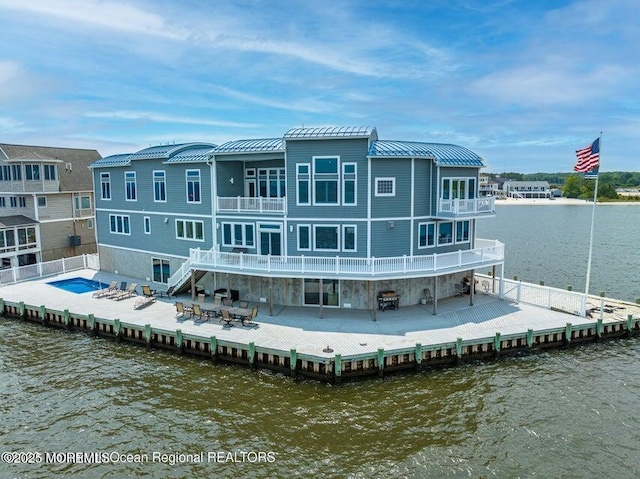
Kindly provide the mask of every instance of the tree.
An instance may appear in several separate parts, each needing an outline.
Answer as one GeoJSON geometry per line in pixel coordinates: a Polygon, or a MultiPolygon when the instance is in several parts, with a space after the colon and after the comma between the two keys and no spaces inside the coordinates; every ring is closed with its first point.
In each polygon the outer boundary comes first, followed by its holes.
{"type": "Polygon", "coordinates": [[[563,195],[568,198],[578,198],[581,196],[581,192],[582,180],[579,175],[569,175],[566,180],[563,190],[563,195]]]}

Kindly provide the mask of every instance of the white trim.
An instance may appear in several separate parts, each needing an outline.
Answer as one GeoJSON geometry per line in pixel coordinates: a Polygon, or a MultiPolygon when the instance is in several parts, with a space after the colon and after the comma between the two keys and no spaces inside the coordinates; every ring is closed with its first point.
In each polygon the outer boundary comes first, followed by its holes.
{"type": "Polygon", "coordinates": [[[357,247],[357,241],[358,237],[357,230],[357,225],[353,224],[343,224],[341,230],[342,237],[340,246],[343,252],[357,252],[358,248],[357,247]],[[345,245],[346,234],[345,229],[348,228],[354,228],[354,241],[353,245],[354,245],[353,249],[347,249],[345,245]]]}
{"type": "Polygon", "coordinates": [[[204,221],[200,221],[176,218],[174,223],[175,227],[175,239],[189,241],[205,242],[205,236],[204,221]],[[186,223],[188,222],[193,224],[193,229],[194,237],[196,231],[195,224],[199,222],[202,226],[202,239],[195,238],[181,237],[178,236],[178,230],[177,225],[179,221],[184,222],[185,226],[183,226],[184,230],[182,230],[186,233],[186,223]]]}
{"type": "Polygon", "coordinates": [[[341,165],[341,180],[342,206],[357,206],[357,162],[343,162],[341,165]],[[353,199],[354,199],[353,203],[345,203],[345,189],[346,181],[353,181],[354,185],[353,199]],[[354,173],[345,173],[345,166],[350,166],[348,165],[353,165],[354,169],[354,173]],[[346,180],[345,177],[347,175],[354,175],[353,179],[346,180]]]}
{"type": "Polygon", "coordinates": [[[144,216],[143,219],[143,229],[145,234],[151,234],[151,221],[149,216],[144,216]],[[148,229],[147,227],[148,225],[148,229]]]}
{"type": "Polygon", "coordinates": [[[313,193],[312,188],[312,165],[309,163],[296,163],[296,181],[295,186],[296,202],[296,206],[311,206],[312,202],[312,197],[313,193]],[[304,203],[300,202],[299,186],[300,181],[307,181],[308,189],[307,193],[308,197],[308,201],[304,203]],[[307,166],[308,170],[308,173],[299,173],[299,166],[307,166]],[[307,175],[309,179],[305,180],[300,180],[300,176],[307,175]]]}
{"type": "Polygon", "coordinates": [[[133,252],[145,254],[150,256],[155,254],[156,255],[161,255],[170,257],[175,258],[181,261],[185,261],[189,259],[189,256],[184,256],[168,254],[168,253],[143,250],[115,245],[108,244],[104,243],[97,243],[97,248],[101,247],[133,252]]]}
{"type": "Polygon", "coordinates": [[[340,252],[341,242],[341,224],[313,224],[313,241],[312,245],[313,251],[330,252],[340,252]],[[316,243],[317,237],[317,231],[316,233],[318,227],[327,228],[335,228],[337,237],[336,241],[337,249],[323,248],[318,248],[316,243]]]}
{"type": "MultiPolygon", "coordinates": [[[[110,214],[108,219],[109,223],[109,228],[110,234],[126,235],[129,236],[131,235],[131,223],[130,216],[126,215],[110,214]],[[122,225],[123,232],[115,231],[112,228],[111,218],[113,217],[118,217],[122,218],[122,225]],[[127,218],[128,228],[129,232],[125,232],[124,222],[124,218],[127,218]]],[[[116,220],[116,228],[117,226],[117,218],[116,220]]]]}
{"type": "Polygon", "coordinates": [[[187,204],[202,204],[202,175],[200,169],[185,169],[185,198],[187,204]],[[195,182],[195,179],[189,180],[189,172],[198,172],[198,180],[197,178],[198,185],[199,201],[193,200],[189,200],[189,185],[188,187],[190,181],[195,182]]]}
{"type": "Polygon", "coordinates": [[[167,179],[166,170],[152,170],[152,179],[153,199],[154,203],[166,203],[168,194],[167,183],[167,179]],[[155,173],[163,173],[164,192],[165,200],[160,200],[156,199],[156,191],[155,187],[156,181],[155,173]]]}
{"type": "Polygon", "coordinates": [[[171,260],[166,258],[156,257],[151,256],[153,257],[149,258],[151,259],[151,271],[150,278],[151,276],[153,282],[157,284],[167,284],[169,279],[172,275],[171,270],[171,260]],[[160,274],[162,277],[162,262],[167,262],[169,265],[169,275],[166,282],[160,281],[156,281],[154,277],[153,264],[154,260],[157,260],[161,262],[161,270],[160,274]]]}
{"type": "Polygon", "coordinates": [[[312,225],[310,224],[298,224],[296,229],[297,235],[296,239],[297,251],[312,251],[313,244],[313,240],[312,225]],[[300,245],[300,229],[304,227],[308,229],[308,242],[309,246],[306,248],[302,248],[300,245]]]}
{"type": "MultiPolygon", "coordinates": [[[[321,156],[312,156],[312,196],[311,201],[313,206],[327,207],[325,206],[333,207],[342,205],[340,196],[341,190],[340,186],[341,180],[341,171],[340,167],[341,161],[339,155],[325,155],[321,156]],[[316,203],[316,181],[331,181],[335,181],[328,178],[325,180],[322,177],[318,180],[316,178],[315,166],[318,159],[336,159],[337,163],[335,176],[336,188],[336,203],[316,203]]],[[[320,175],[334,175],[334,173],[317,173],[320,175]]]]}
{"type": "Polygon", "coordinates": [[[470,220],[457,220],[459,221],[455,221],[454,228],[454,238],[455,244],[461,244],[470,243],[471,241],[471,224],[470,220]],[[468,228],[467,235],[468,236],[467,240],[462,240],[458,241],[457,236],[458,236],[457,231],[457,225],[460,224],[464,224],[462,223],[466,223],[468,224],[468,228]]]}
{"type": "Polygon", "coordinates": [[[395,189],[396,177],[375,177],[375,187],[374,192],[376,197],[391,197],[395,196],[396,187],[395,189]],[[379,186],[382,181],[387,182],[391,182],[392,189],[392,193],[379,193],[379,186]]]}
{"type": "Polygon", "coordinates": [[[241,247],[255,249],[256,247],[256,224],[249,222],[220,222],[221,227],[222,231],[222,240],[220,244],[227,247],[241,247]],[[240,244],[236,243],[236,239],[235,228],[236,224],[242,226],[242,240],[240,244]],[[230,225],[231,243],[225,243],[225,238],[224,229],[225,225],[230,225]],[[248,239],[247,230],[248,225],[252,228],[252,244],[251,245],[247,243],[247,237],[248,239]]]}
{"type": "Polygon", "coordinates": [[[437,226],[435,221],[431,221],[427,222],[418,222],[418,250],[432,248],[436,247],[437,241],[437,226]],[[425,224],[426,232],[427,243],[425,246],[421,246],[420,241],[420,228],[425,224]],[[431,245],[428,244],[428,225],[433,225],[433,244],[431,245]]]}
{"type": "Polygon", "coordinates": [[[124,183],[125,201],[132,202],[137,202],[137,176],[135,170],[131,170],[129,171],[124,171],[124,183]],[[133,198],[128,198],[128,194],[129,192],[126,185],[130,182],[127,177],[128,174],[133,174],[133,198]]]}
{"type": "Polygon", "coordinates": [[[441,246],[446,246],[455,244],[455,226],[454,221],[439,221],[436,225],[436,246],[440,247],[441,246]],[[447,223],[451,224],[451,242],[441,243],[440,240],[440,226],[447,223]]]}
{"type": "Polygon", "coordinates": [[[100,194],[100,200],[103,201],[111,201],[113,196],[113,194],[111,186],[111,176],[110,172],[100,172],[100,185],[101,189],[100,194]],[[107,182],[109,186],[109,197],[107,198],[104,197],[103,180],[103,174],[107,180],[107,182]]]}
{"type": "Polygon", "coordinates": [[[165,216],[175,216],[186,217],[203,218],[203,214],[192,214],[184,213],[168,212],[158,211],[156,212],[140,210],[129,210],[100,208],[96,208],[95,212],[100,212],[109,213],[113,212],[117,213],[140,214],[156,215],[165,216]]]}

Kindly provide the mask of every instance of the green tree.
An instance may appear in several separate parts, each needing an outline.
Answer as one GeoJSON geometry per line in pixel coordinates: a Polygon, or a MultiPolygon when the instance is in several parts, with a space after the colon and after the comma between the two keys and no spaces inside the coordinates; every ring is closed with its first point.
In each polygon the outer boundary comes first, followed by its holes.
{"type": "Polygon", "coordinates": [[[581,193],[582,180],[579,175],[569,175],[566,180],[563,190],[563,195],[568,198],[580,198],[582,191],[581,193]]]}

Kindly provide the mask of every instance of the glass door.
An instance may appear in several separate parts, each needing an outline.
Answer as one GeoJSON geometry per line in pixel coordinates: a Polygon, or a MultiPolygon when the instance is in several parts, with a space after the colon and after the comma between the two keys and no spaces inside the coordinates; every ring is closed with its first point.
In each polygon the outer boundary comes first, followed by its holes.
{"type": "Polygon", "coordinates": [[[282,240],[281,239],[282,235],[281,224],[259,224],[258,229],[260,237],[260,255],[266,255],[279,256],[282,254],[281,247],[282,240]]]}

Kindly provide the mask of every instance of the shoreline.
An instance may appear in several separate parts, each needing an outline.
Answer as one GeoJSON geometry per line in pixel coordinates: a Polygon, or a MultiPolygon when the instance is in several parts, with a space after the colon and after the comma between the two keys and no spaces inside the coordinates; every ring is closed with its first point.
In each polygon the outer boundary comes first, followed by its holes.
{"type": "MultiPolygon", "coordinates": [[[[518,205],[522,206],[529,205],[558,206],[556,205],[571,206],[592,206],[593,202],[589,200],[578,199],[561,197],[551,200],[547,198],[514,198],[496,199],[495,205],[518,205]]],[[[618,201],[616,202],[597,202],[597,205],[610,205],[633,206],[640,206],[640,201],[618,201]]]]}

